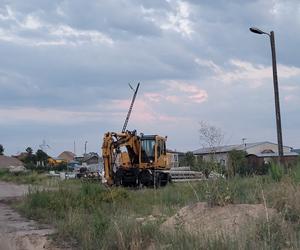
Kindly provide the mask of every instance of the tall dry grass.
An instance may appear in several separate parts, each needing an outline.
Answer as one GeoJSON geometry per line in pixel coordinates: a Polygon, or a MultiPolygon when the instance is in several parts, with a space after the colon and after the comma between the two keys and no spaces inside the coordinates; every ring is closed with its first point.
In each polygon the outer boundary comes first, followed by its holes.
{"type": "Polygon", "coordinates": [[[256,249],[300,249],[300,167],[296,166],[289,174],[284,174],[280,180],[273,178],[271,174],[266,176],[257,176],[244,178],[236,177],[229,180],[222,180],[175,184],[159,189],[146,189],[138,190],[119,188],[106,188],[96,183],[83,183],[79,181],[68,181],[62,182],[53,190],[34,190],[19,204],[19,208],[26,216],[52,224],[57,228],[56,238],[70,242],[74,248],[85,249],[256,249]],[[270,218],[255,222],[247,228],[241,228],[241,235],[236,238],[229,238],[225,235],[216,237],[212,235],[208,237],[200,234],[196,236],[186,232],[181,227],[174,233],[159,230],[161,224],[169,217],[173,215],[184,206],[192,204],[200,201],[206,201],[212,206],[225,206],[229,203],[233,204],[246,203],[254,204],[263,203],[267,207],[274,208],[279,212],[276,219],[270,218]]]}

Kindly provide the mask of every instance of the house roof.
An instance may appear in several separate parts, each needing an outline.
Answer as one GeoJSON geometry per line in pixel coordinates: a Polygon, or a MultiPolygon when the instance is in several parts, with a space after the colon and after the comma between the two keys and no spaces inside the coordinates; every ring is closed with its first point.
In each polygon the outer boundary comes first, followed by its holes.
{"type": "Polygon", "coordinates": [[[300,149],[292,149],[292,152],[296,152],[296,153],[300,154],[300,149]]]}
{"type": "Polygon", "coordinates": [[[6,156],[2,155],[0,155],[0,168],[4,168],[15,167],[24,166],[23,162],[22,162],[19,160],[13,157],[6,156]]]}
{"type": "Polygon", "coordinates": [[[246,150],[253,147],[260,145],[267,144],[265,143],[277,145],[277,144],[271,142],[265,141],[264,141],[263,142],[249,143],[233,145],[218,146],[213,148],[209,147],[205,148],[201,148],[192,152],[195,154],[209,154],[213,152],[219,153],[223,153],[228,152],[232,150],[246,150]]]}
{"type": "MultiPolygon", "coordinates": [[[[260,158],[261,156],[261,158],[270,157],[279,157],[279,154],[277,153],[260,153],[258,154],[248,154],[250,155],[254,155],[260,158]]],[[[295,152],[286,152],[285,151],[284,156],[298,156],[299,154],[295,152]]]]}
{"type": "Polygon", "coordinates": [[[176,151],[177,150],[166,149],[166,152],[169,153],[180,154],[184,154],[184,152],[176,151]]]}
{"type": "Polygon", "coordinates": [[[61,159],[68,161],[72,161],[76,155],[73,153],[69,151],[65,151],[63,152],[56,158],[61,159]]]}

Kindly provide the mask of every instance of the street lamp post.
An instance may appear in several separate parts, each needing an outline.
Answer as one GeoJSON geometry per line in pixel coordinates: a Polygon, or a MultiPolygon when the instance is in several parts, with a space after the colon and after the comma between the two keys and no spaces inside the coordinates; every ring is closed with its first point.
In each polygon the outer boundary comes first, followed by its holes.
{"type": "Polygon", "coordinates": [[[252,27],[251,29],[250,27],[250,31],[257,34],[265,34],[269,36],[270,40],[272,56],[273,79],[274,88],[275,106],[276,118],[277,132],[278,148],[279,160],[281,164],[284,164],[283,151],[282,129],[281,124],[280,106],[279,97],[278,83],[277,70],[276,58],[275,43],[274,31],[271,31],[270,34],[260,30],[260,29],[252,27]]]}
{"type": "Polygon", "coordinates": [[[86,155],[87,149],[87,145],[88,141],[85,141],[85,157],[86,155]]]}

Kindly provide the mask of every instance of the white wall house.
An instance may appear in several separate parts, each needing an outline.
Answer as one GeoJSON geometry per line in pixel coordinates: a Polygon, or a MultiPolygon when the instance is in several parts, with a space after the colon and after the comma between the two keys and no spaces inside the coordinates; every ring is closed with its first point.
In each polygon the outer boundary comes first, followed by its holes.
{"type": "MultiPolygon", "coordinates": [[[[193,155],[194,154],[197,160],[210,161],[212,160],[221,164],[227,166],[229,159],[229,152],[233,150],[240,150],[244,151],[249,155],[255,155],[259,157],[263,157],[267,161],[273,157],[278,155],[278,144],[273,143],[266,141],[262,142],[250,143],[235,145],[220,146],[213,148],[203,148],[193,151],[193,155]]],[[[284,146],[283,149],[285,156],[295,156],[299,155],[295,152],[292,152],[292,147],[284,146]]]]}

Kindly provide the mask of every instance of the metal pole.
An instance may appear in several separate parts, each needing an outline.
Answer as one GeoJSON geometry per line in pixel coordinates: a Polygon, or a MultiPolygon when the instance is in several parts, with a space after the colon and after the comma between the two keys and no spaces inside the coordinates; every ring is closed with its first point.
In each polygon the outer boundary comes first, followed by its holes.
{"type": "Polygon", "coordinates": [[[89,142],[85,141],[85,154],[86,156],[87,144],[89,142]]]}
{"type": "Polygon", "coordinates": [[[282,132],[281,121],[280,109],[279,94],[278,85],[277,68],[276,59],[275,42],[274,33],[272,30],[270,33],[270,38],[272,57],[273,79],[274,87],[275,106],[276,118],[277,133],[278,147],[279,160],[280,164],[284,165],[283,150],[282,132]]]}

